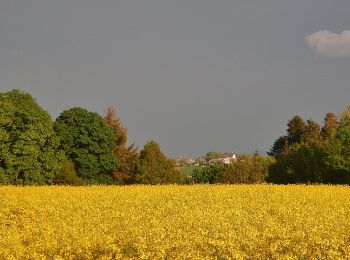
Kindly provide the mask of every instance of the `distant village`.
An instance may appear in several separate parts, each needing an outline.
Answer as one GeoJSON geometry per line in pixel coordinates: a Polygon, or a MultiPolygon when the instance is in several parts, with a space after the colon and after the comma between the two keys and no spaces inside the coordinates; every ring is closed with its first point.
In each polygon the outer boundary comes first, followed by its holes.
{"type": "Polygon", "coordinates": [[[218,152],[209,152],[204,156],[199,157],[196,159],[194,159],[183,156],[178,157],[175,161],[176,165],[176,167],[195,166],[208,166],[216,164],[224,163],[225,164],[230,164],[237,161],[239,157],[239,156],[232,152],[216,153],[218,152]]]}

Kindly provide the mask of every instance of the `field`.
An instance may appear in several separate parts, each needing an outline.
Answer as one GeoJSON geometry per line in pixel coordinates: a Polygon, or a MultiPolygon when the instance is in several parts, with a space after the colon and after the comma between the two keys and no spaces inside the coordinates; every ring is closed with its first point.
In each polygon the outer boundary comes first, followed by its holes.
{"type": "Polygon", "coordinates": [[[182,259],[210,259],[243,258],[260,259],[270,258],[279,259],[304,259],[319,258],[323,259],[350,258],[350,187],[340,186],[300,186],[246,185],[199,185],[197,186],[152,186],[108,187],[103,186],[81,187],[0,187],[0,259],[118,259],[122,258],[155,259],[173,258],[182,259]]]}

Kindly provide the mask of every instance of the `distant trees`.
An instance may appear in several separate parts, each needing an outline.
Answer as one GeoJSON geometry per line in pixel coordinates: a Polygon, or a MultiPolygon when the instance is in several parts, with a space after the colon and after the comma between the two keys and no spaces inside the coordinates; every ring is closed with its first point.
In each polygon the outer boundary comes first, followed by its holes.
{"type": "Polygon", "coordinates": [[[268,169],[273,160],[271,157],[264,157],[256,153],[252,156],[246,155],[240,156],[240,159],[236,161],[229,164],[223,164],[225,163],[210,165],[212,166],[206,167],[198,168],[194,170],[192,177],[194,183],[206,183],[210,184],[213,183],[244,184],[263,183],[268,175],[268,169]]]}
{"type": "Polygon", "coordinates": [[[334,114],[329,113],[325,116],[322,128],[314,121],[310,119],[305,123],[299,116],[294,117],[288,124],[287,135],[287,142],[284,143],[284,148],[279,150],[282,145],[275,145],[281,143],[281,137],[275,141],[270,153],[277,161],[270,166],[268,181],[276,183],[350,183],[350,132],[347,125],[348,117],[347,109],[342,115],[340,122],[334,114]]]}
{"type": "Polygon", "coordinates": [[[77,107],[63,111],[54,123],[54,129],[59,137],[60,139],[60,147],[74,164],[77,174],[86,181],[99,182],[104,182],[110,179],[112,171],[117,167],[117,159],[112,155],[112,151],[115,147],[115,143],[112,129],[110,128],[102,117],[96,113],[87,111],[86,109],[77,107]]]}
{"type": "Polygon", "coordinates": [[[150,141],[145,144],[143,149],[140,153],[139,161],[136,167],[135,178],[136,183],[145,184],[160,184],[181,183],[184,181],[179,171],[175,169],[175,162],[167,158],[162,152],[158,144],[154,141],[150,141]]]}
{"type": "MultiPolygon", "coordinates": [[[[184,183],[184,178],[175,167],[175,162],[165,156],[155,141],[148,141],[140,153],[134,145],[127,145],[127,129],[123,126],[114,109],[109,107],[103,119],[99,114],[77,107],[63,111],[53,124],[47,112],[41,108],[29,94],[18,90],[0,93],[0,184],[23,184],[36,185],[51,184],[76,185],[95,183],[114,184],[159,184],[184,183]]],[[[350,184],[350,104],[338,118],[332,113],[327,113],[321,126],[311,119],[305,120],[297,114],[287,122],[286,134],[276,138],[268,154],[272,157],[265,157],[256,153],[252,156],[244,155],[225,165],[222,160],[211,160],[215,165],[199,167],[194,170],[192,177],[193,183],[259,183],[267,181],[274,183],[317,183],[350,184]]],[[[225,155],[215,152],[208,152],[205,156],[196,161],[206,166],[208,159],[225,155]]],[[[180,158],[179,162],[190,164],[195,162],[180,158]]]]}
{"type": "Polygon", "coordinates": [[[17,90],[13,90],[5,93],[0,93],[0,183],[6,184],[10,183],[15,184],[48,184],[52,182],[56,170],[63,155],[58,148],[59,143],[54,131],[53,131],[51,119],[48,113],[40,107],[32,97],[27,93],[17,90]]]}

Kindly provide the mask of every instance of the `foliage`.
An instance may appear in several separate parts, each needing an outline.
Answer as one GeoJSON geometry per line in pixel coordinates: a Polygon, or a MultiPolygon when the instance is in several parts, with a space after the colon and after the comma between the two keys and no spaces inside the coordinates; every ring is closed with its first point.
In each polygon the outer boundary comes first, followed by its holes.
{"type": "Polygon", "coordinates": [[[325,158],[325,163],[328,167],[329,173],[329,181],[333,183],[345,183],[350,184],[350,125],[345,125],[339,129],[335,136],[329,144],[326,151],[327,155],[326,160],[325,158]]]}
{"type": "Polygon", "coordinates": [[[311,143],[295,144],[286,155],[284,154],[277,158],[276,162],[270,166],[268,180],[269,182],[286,184],[289,183],[328,183],[327,172],[324,163],[325,153],[324,148],[322,143],[316,142],[309,142],[311,143]]]}
{"type": "Polygon", "coordinates": [[[273,160],[271,157],[263,157],[257,153],[252,156],[245,155],[241,157],[240,160],[229,165],[221,175],[217,182],[224,183],[236,184],[241,183],[251,184],[256,183],[264,183],[268,175],[268,169],[273,160]]]}
{"type": "Polygon", "coordinates": [[[221,174],[227,170],[228,166],[225,164],[215,164],[208,167],[206,167],[198,168],[194,170],[192,175],[192,179],[194,183],[204,183],[211,184],[216,183],[219,179],[221,174]]]}
{"type": "Polygon", "coordinates": [[[60,166],[56,174],[53,182],[54,184],[71,185],[81,185],[83,184],[83,180],[77,176],[76,169],[75,171],[74,165],[66,156],[62,161],[60,166]]]}
{"type": "Polygon", "coordinates": [[[157,184],[178,183],[182,183],[183,179],[179,171],[175,169],[175,163],[164,155],[160,149],[159,145],[154,141],[150,141],[145,144],[144,148],[140,154],[140,158],[139,162],[136,167],[136,174],[135,179],[137,183],[148,184],[157,184]]]}
{"type": "Polygon", "coordinates": [[[242,156],[239,160],[230,164],[223,164],[223,163],[195,169],[192,175],[193,183],[206,183],[210,184],[215,183],[228,183],[232,184],[243,183],[263,183],[268,175],[268,170],[269,166],[274,160],[270,157],[263,157],[257,153],[252,156],[246,155],[242,156]]]}
{"type": "Polygon", "coordinates": [[[285,154],[288,152],[289,146],[288,141],[288,137],[286,136],[281,136],[275,141],[272,147],[271,147],[269,152],[267,152],[268,155],[276,158],[283,154],[285,154]]]}
{"type": "Polygon", "coordinates": [[[116,168],[117,164],[116,158],[112,156],[112,150],[115,146],[115,144],[112,130],[105,122],[102,117],[96,113],[90,112],[85,109],[76,107],[63,111],[54,123],[54,128],[61,141],[61,147],[65,152],[69,159],[74,163],[78,176],[86,180],[96,179],[99,174],[108,174],[116,168]]]}
{"type": "Polygon", "coordinates": [[[0,187],[0,228],[0,259],[7,259],[347,259],[350,254],[349,236],[350,232],[349,212],[350,206],[350,186],[330,186],[292,185],[288,186],[266,185],[206,185],[170,186],[138,186],[118,187],[114,186],[64,187],[0,187]]]}
{"type": "Polygon", "coordinates": [[[207,158],[214,159],[220,157],[221,153],[212,151],[208,152],[207,151],[206,156],[207,158]]]}
{"type": "Polygon", "coordinates": [[[58,140],[53,130],[50,115],[38,105],[34,99],[28,94],[19,90],[13,90],[5,93],[0,93],[0,182],[10,184],[46,184],[51,183],[52,179],[62,157],[62,153],[58,149],[58,140]]]}
{"type": "Polygon", "coordinates": [[[325,141],[327,141],[333,138],[335,135],[338,129],[340,124],[338,121],[337,117],[332,113],[327,113],[324,119],[323,128],[322,126],[321,132],[322,136],[325,141]]]}
{"type": "Polygon", "coordinates": [[[324,120],[324,124],[322,128],[314,121],[310,119],[305,123],[303,119],[299,116],[295,116],[289,121],[287,131],[287,136],[278,138],[269,152],[277,161],[270,166],[268,181],[275,183],[345,183],[339,176],[340,173],[335,173],[335,169],[331,165],[335,166],[336,162],[335,158],[339,158],[340,149],[341,146],[339,142],[333,141],[339,128],[339,123],[333,113],[328,113],[324,120]]]}
{"type": "Polygon", "coordinates": [[[322,141],[321,129],[318,123],[310,119],[306,121],[307,122],[303,132],[302,135],[301,141],[304,143],[307,143],[316,141],[322,141]]]}
{"type": "Polygon", "coordinates": [[[288,136],[288,141],[289,145],[298,144],[296,143],[301,143],[302,139],[306,126],[304,119],[298,115],[296,115],[288,122],[287,126],[288,126],[287,130],[288,136]]]}
{"type": "Polygon", "coordinates": [[[350,104],[348,105],[347,105],[346,109],[341,113],[340,118],[340,125],[343,126],[350,125],[350,104]]]}
{"type": "Polygon", "coordinates": [[[112,152],[114,156],[118,161],[118,166],[113,172],[113,178],[120,184],[131,184],[134,180],[134,174],[135,166],[137,162],[138,158],[138,153],[137,149],[134,144],[127,146],[127,129],[123,127],[119,118],[117,117],[115,109],[109,107],[106,114],[105,119],[107,123],[113,130],[114,138],[116,145],[112,152]]]}

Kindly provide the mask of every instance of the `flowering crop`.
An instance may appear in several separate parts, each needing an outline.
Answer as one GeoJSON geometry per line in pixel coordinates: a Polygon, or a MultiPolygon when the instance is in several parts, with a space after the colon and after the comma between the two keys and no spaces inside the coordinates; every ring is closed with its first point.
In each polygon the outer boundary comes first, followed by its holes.
{"type": "Polygon", "coordinates": [[[350,257],[350,187],[342,186],[297,186],[253,185],[200,185],[196,186],[131,186],[125,187],[103,186],[79,187],[0,187],[0,259],[118,259],[122,258],[151,259],[233,259],[264,259],[268,258],[277,259],[321,258],[325,259],[346,258],[350,257]]]}

